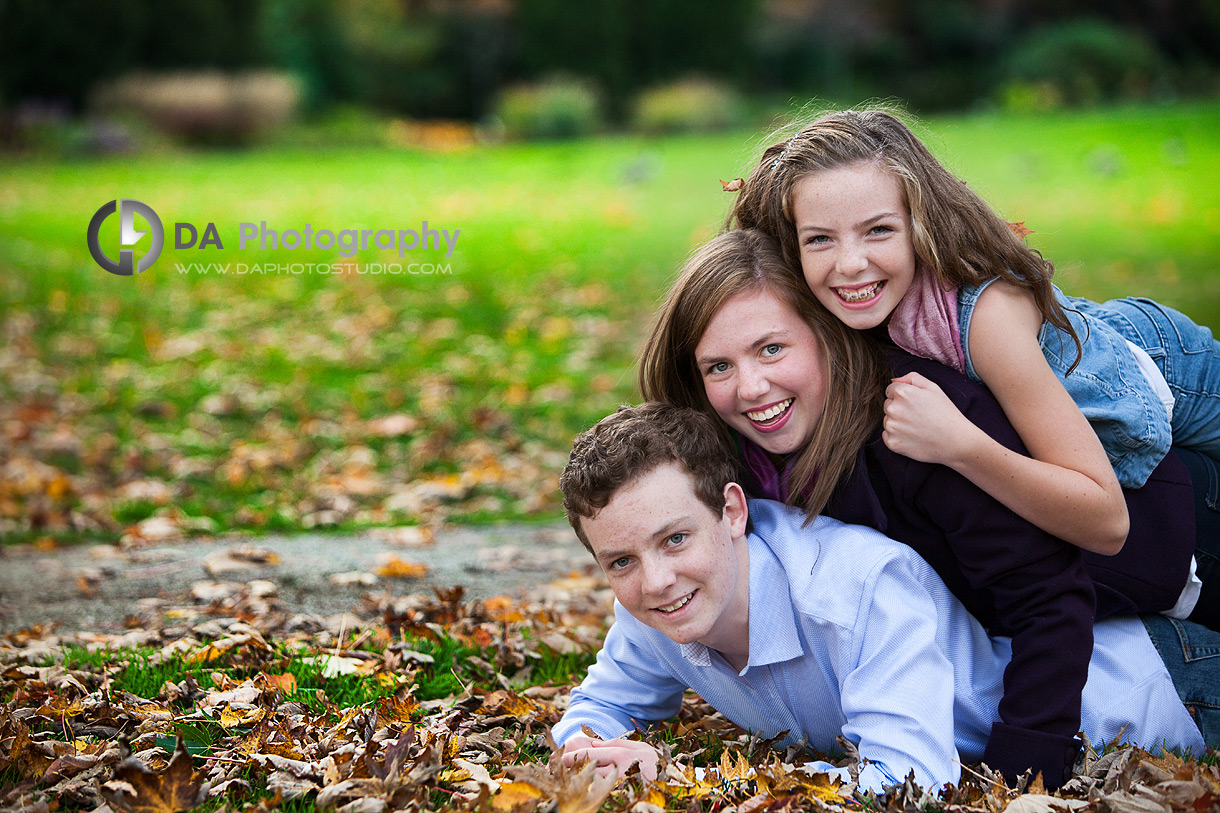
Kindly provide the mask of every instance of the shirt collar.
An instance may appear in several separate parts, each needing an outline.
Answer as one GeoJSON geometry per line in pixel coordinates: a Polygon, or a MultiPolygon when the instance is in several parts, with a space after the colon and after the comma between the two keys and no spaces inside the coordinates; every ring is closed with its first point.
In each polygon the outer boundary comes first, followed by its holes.
{"type": "MultiPolygon", "coordinates": [[[[773,552],[763,539],[750,533],[750,573],[749,620],[750,654],[747,668],[783,662],[802,656],[803,649],[798,633],[794,606],[790,593],[788,576],[773,552]]],[[[803,542],[816,547],[818,542],[812,533],[803,542]]]]}
{"type": "MultiPolygon", "coordinates": [[[[759,537],[751,534],[748,540],[750,546],[749,627],[750,646],[748,663],[742,675],[751,668],[787,661],[802,656],[803,650],[798,634],[794,608],[788,587],[788,578],[773,552],[759,537]]],[[[707,646],[697,641],[679,646],[682,657],[694,666],[712,667],[711,651],[707,646]]],[[[818,542],[811,535],[807,543],[816,546],[818,542]]]]}

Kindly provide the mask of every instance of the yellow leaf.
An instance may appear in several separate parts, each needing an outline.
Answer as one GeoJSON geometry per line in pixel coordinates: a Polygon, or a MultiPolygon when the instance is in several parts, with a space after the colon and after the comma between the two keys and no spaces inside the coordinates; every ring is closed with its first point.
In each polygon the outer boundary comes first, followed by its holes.
{"type": "Polygon", "coordinates": [[[656,785],[650,785],[639,800],[640,801],[663,809],[665,807],[667,800],[665,796],[656,785]]]}
{"type": "Polygon", "coordinates": [[[127,714],[139,720],[171,721],[174,717],[171,709],[155,702],[151,702],[138,701],[140,702],[118,703],[119,707],[127,714]]]}
{"type": "Polygon", "coordinates": [[[387,697],[377,703],[377,719],[379,725],[395,722],[405,722],[410,721],[412,715],[419,707],[419,703],[412,697],[401,699],[394,697],[387,697]]]}
{"type": "Polygon", "coordinates": [[[231,649],[232,649],[239,643],[233,639],[222,639],[208,644],[191,654],[184,656],[184,661],[188,663],[206,663],[218,659],[231,649]]]}
{"type": "Polygon", "coordinates": [[[64,696],[53,698],[37,710],[38,716],[54,719],[60,719],[64,717],[74,717],[84,712],[84,706],[80,699],[70,699],[64,696]]]}
{"type": "Polygon", "coordinates": [[[411,562],[395,556],[388,559],[375,570],[377,574],[386,578],[418,578],[424,576],[428,570],[427,564],[411,562]]]}
{"type": "Polygon", "coordinates": [[[501,786],[500,790],[491,800],[492,809],[496,811],[504,811],[508,813],[516,813],[523,810],[533,810],[541,803],[543,796],[542,791],[527,782],[510,782],[501,786]]]}
{"type": "Polygon", "coordinates": [[[47,496],[53,499],[58,499],[64,496],[70,489],[70,482],[63,474],[59,474],[47,484],[46,490],[47,496]]]}
{"type": "Polygon", "coordinates": [[[748,761],[741,754],[735,756],[726,750],[722,753],[718,768],[721,777],[728,781],[734,781],[752,777],[754,772],[748,761]]]}
{"type": "Polygon", "coordinates": [[[511,691],[501,689],[493,692],[485,697],[479,712],[493,716],[510,715],[520,718],[526,717],[539,709],[538,704],[511,691]]]}
{"type": "Polygon", "coordinates": [[[402,675],[386,672],[380,672],[375,675],[376,680],[382,687],[390,688],[407,683],[407,678],[402,675]]]}
{"type": "Polygon", "coordinates": [[[225,729],[241,726],[251,725],[266,716],[266,710],[261,708],[243,709],[234,709],[227,703],[222,710],[218,722],[225,729]]]}

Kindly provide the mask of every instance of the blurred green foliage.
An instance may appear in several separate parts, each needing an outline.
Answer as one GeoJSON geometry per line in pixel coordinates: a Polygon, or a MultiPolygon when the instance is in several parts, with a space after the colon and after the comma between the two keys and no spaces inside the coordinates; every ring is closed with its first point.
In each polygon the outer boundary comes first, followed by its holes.
{"type": "Polygon", "coordinates": [[[516,138],[557,139],[591,135],[601,128],[603,120],[601,101],[596,91],[586,83],[569,77],[557,77],[535,84],[510,86],[502,94],[495,109],[507,135],[516,138]]]}
{"type": "Polygon", "coordinates": [[[1117,4],[1088,0],[977,2],[973,0],[703,0],[696,15],[680,0],[346,0],[115,0],[111,2],[8,0],[0,4],[0,103],[12,108],[36,100],[66,103],[74,112],[84,109],[94,83],[133,72],[284,70],[300,76],[314,112],[340,103],[420,118],[482,119],[493,111],[501,89],[561,74],[577,76],[597,89],[610,123],[626,123],[641,92],[692,75],[704,76],[762,100],[815,95],[840,102],[870,97],[899,97],[920,111],[960,108],[1004,97],[1014,82],[1027,87],[1050,84],[1065,103],[1207,95],[1220,91],[1220,11],[1213,0],[1178,0],[1155,4],[1117,4]]]}
{"type": "MultiPolygon", "coordinates": [[[[50,501],[44,518],[63,508],[109,516],[120,527],[171,507],[190,528],[292,530],[340,513],[340,528],[428,519],[390,495],[416,482],[483,476],[469,488],[452,492],[445,510],[463,520],[556,515],[554,478],[573,435],[622,402],[635,401],[633,358],[661,296],[686,255],[716,232],[731,199],[717,181],[744,175],[762,138],[753,132],[649,138],[621,136],[428,152],[381,145],[142,155],[107,160],[15,162],[0,179],[0,411],[57,409],[30,438],[50,444],[27,454],[71,477],[75,487],[50,501]],[[354,263],[436,262],[451,270],[430,275],[349,273],[335,250],[237,249],[236,223],[267,220],[271,228],[418,228],[424,218],[435,228],[462,230],[454,253],[360,249],[354,263]],[[131,279],[106,274],[88,257],[83,230],[98,205],[121,194],[146,202],[160,214],[167,230],[166,250],[152,269],[131,279]],[[175,263],[284,263],[317,262],[331,274],[180,272],[175,263]],[[172,249],[174,221],[218,224],[225,250],[172,249]],[[321,487],[349,481],[381,488],[339,511],[321,487]],[[372,433],[373,421],[399,412],[418,424],[402,435],[372,433]],[[165,501],[121,487],[137,479],[163,482],[165,501]],[[75,449],[51,429],[71,430],[75,449]],[[475,468],[485,458],[505,469],[475,468]]],[[[930,119],[918,130],[932,150],[1006,217],[1035,231],[1028,241],[1054,262],[1064,291],[1097,299],[1142,294],[1179,308],[1206,325],[1220,326],[1220,107],[1199,104],[1013,114],[994,112],[930,119]]],[[[0,518],[31,514],[0,500],[0,518]]]]}
{"type": "Polygon", "coordinates": [[[634,104],[631,122],[634,130],[645,133],[703,132],[729,129],[746,123],[744,103],[735,90],[724,84],[701,78],[690,78],[648,89],[641,93],[634,104]]]}
{"type": "Polygon", "coordinates": [[[1037,29],[1016,43],[1007,56],[1005,70],[1007,80],[1045,86],[1062,103],[1074,106],[1087,105],[1128,97],[1146,97],[1154,84],[1167,81],[1167,68],[1162,57],[1140,33],[1123,29],[1109,22],[1093,19],[1079,19],[1037,29]]]}

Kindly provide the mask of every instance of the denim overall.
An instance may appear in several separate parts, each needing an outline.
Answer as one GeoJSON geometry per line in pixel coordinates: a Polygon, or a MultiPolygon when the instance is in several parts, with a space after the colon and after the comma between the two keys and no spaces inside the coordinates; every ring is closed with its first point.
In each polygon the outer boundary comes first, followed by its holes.
{"type": "MultiPolygon", "coordinates": [[[[1099,303],[1065,295],[1055,287],[1055,295],[1082,344],[1082,356],[1069,376],[1068,371],[1076,360],[1076,347],[1070,336],[1045,322],[1038,338],[1047,361],[1094,428],[1123,487],[1140,487],[1173,443],[1220,458],[1220,345],[1207,330],[1178,312],[1147,299],[1130,298],[1099,303]],[[1126,340],[1144,349],[1164,376],[1175,399],[1172,426],[1158,396],[1137,365],[1126,340]]],[[[959,323],[967,375],[981,382],[970,357],[968,336],[971,319],[980,294],[994,279],[981,285],[958,288],[959,323]]]]}

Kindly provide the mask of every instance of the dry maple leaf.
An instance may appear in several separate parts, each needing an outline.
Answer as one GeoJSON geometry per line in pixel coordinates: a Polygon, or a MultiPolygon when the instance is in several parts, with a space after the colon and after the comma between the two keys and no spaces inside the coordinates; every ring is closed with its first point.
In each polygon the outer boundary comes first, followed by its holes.
{"type": "Polygon", "coordinates": [[[521,813],[535,810],[544,799],[543,791],[531,783],[524,781],[512,781],[502,785],[498,793],[491,798],[491,808],[500,813],[521,813]]]}
{"type": "Polygon", "coordinates": [[[165,771],[159,774],[153,772],[139,759],[131,755],[129,746],[123,741],[124,756],[115,768],[114,777],[100,787],[101,795],[114,809],[123,813],[180,813],[194,809],[207,799],[208,785],[193,779],[191,759],[182,737],[178,737],[175,751],[165,771]]]}
{"type": "Polygon", "coordinates": [[[251,708],[235,709],[229,704],[225,704],[222,709],[217,721],[222,728],[229,729],[241,726],[249,726],[263,719],[267,713],[266,709],[260,708],[251,708]]]}
{"type": "Polygon", "coordinates": [[[552,754],[547,765],[531,764],[509,766],[508,771],[513,780],[533,785],[547,798],[555,803],[558,813],[592,813],[599,808],[617,782],[617,775],[597,776],[597,764],[583,760],[572,766],[564,765],[561,751],[557,751],[552,754]]]}
{"type": "Polygon", "coordinates": [[[1018,222],[1008,222],[1007,225],[1013,233],[1018,239],[1023,239],[1029,235],[1035,233],[1033,230],[1027,228],[1024,221],[1018,222]]]}
{"type": "Polygon", "coordinates": [[[408,693],[399,693],[399,695],[387,697],[378,701],[376,707],[376,716],[378,727],[394,723],[409,722],[413,713],[419,708],[419,702],[408,693]]]}
{"type": "Polygon", "coordinates": [[[273,674],[263,672],[260,676],[266,683],[269,688],[279,692],[284,695],[291,694],[297,690],[297,680],[295,675],[291,673],[273,674]]]}
{"type": "Polygon", "coordinates": [[[744,180],[741,178],[735,178],[735,179],[728,181],[721,180],[723,191],[730,192],[740,191],[744,185],[744,180]]]}
{"type": "Polygon", "coordinates": [[[514,717],[521,718],[537,713],[542,707],[538,703],[509,690],[501,689],[493,692],[484,697],[480,712],[491,716],[510,715],[514,717]]]}

